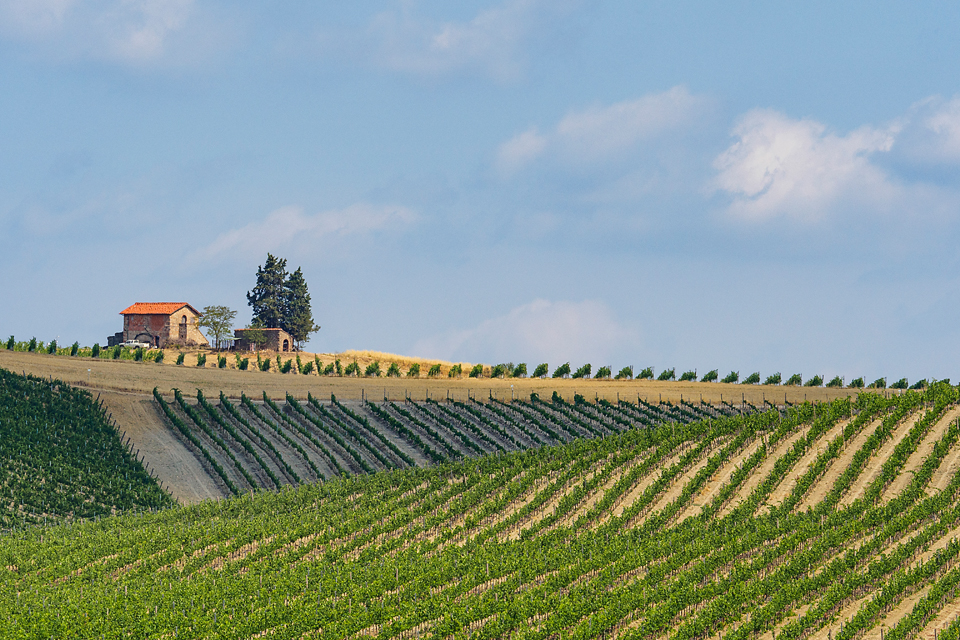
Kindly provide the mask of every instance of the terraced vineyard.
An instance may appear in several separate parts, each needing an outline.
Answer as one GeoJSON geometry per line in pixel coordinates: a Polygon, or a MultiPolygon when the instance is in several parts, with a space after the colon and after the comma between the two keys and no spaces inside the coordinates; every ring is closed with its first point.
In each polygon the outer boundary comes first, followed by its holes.
{"type": "Polygon", "coordinates": [[[0,530],[45,522],[110,515],[119,511],[168,507],[174,502],[147,472],[110,422],[102,407],[87,393],[57,381],[16,374],[0,369],[0,530]]]}
{"type": "Polygon", "coordinates": [[[304,402],[287,395],[285,402],[274,402],[264,392],[261,398],[228,399],[223,393],[212,403],[199,390],[194,401],[175,389],[173,397],[166,400],[156,389],[153,394],[159,409],[187,447],[203,462],[207,472],[218,481],[223,495],[237,495],[246,491],[323,481],[342,476],[425,466],[480,456],[558,445],[582,438],[599,438],[633,429],[648,429],[660,424],[679,424],[758,412],[757,407],[747,404],[650,404],[638,398],[637,403],[586,402],[580,395],[570,404],[555,394],[548,403],[533,395],[529,401],[480,401],[367,402],[329,400],[321,401],[309,395],[304,402]]]}
{"type": "MultiPolygon", "coordinates": [[[[875,395],[747,415],[630,428],[599,416],[610,407],[540,407],[546,412],[597,413],[591,425],[608,424],[604,436],[414,468],[364,474],[159,512],[54,528],[27,528],[0,539],[0,581],[9,597],[0,599],[0,614],[9,637],[454,638],[809,638],[957,638],[960,571],[960,408],[957,388],[938,383],[926,391],[889,398],[875,395]]],[[[470,445],[432,440],[425,428],[420,450],[395,433],[397,449],[424,465],[431,451],[449,458],[470,445]]],[[[519,409],[493,405],[482,415],[520,415],[519,409]]],[[[399,467],[410,464],[386,446],[379,453],[399,467]]],[[[523,424],[534,434],[550,437],[531,416],[523,424]]],[[[342,465],[361,464],[345,451],[332,456],[342,465]]],[[[373,453],[355,449],[359,458],[374,468],[373,453]]],[[[397,407],[377,407],[399,420],[397,407]]],[[[248,422],[255,411],[236,409],[248,422]]],[[[401,405],[411,416],[422,409],[401,405]]],[[[507,431],[520,442],[522,430],[507,431]]]]}

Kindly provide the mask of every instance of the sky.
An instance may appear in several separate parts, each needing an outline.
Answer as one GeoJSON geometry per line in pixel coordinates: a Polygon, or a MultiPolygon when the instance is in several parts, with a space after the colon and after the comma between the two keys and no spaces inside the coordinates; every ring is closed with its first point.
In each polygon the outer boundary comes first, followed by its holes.
{"type": "Polygon", "coordinates": [[[332,3],[181,0],[0,0],[0,335],[92,345],[123,327],[119,311],[136,301],[180,301],[233,307],[240,327],[251,320],[246,298],[269,251],[304,271],[319,329],[307,350],[367,349],[455,361],[539,363],[709,371],[876,379],[960,377],[960,7],[949,2],[635,2],[611,0],[375,1],[332,3]]]}

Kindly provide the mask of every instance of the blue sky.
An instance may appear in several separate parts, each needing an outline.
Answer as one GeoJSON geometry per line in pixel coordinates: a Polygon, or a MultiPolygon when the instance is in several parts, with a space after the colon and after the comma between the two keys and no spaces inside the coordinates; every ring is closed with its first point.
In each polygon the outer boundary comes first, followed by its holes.
{"type": "Polygon", "coordinates": [[[954,3],[663,3],[502,0],[498,2],[353,2],[340,9],[317,3],[180,0],[0,0],[0,332],[90,345],[120,328],[119,311],[134,301],[182,300],[235,307],[240,325],[250,319],[245,297],[268,250],[303,268],[322,330],[308,344],[315,350],[371,349],[465,361],[520,361],[751,372],[877,378],[960,377],[960,286],[956,248],[960,239],[960,8],[954,3]]]}

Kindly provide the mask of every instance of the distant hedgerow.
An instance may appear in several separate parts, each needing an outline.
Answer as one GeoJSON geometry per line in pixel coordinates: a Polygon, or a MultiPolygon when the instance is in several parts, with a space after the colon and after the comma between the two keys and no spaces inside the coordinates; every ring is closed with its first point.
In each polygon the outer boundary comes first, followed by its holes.
{"type": "Polygon", "coordinates": [[[652,367],[647,367],[642,369],[640,373],[636,376],[636,379],[641,380],[650,379],[651,381],[654,377],[654,372],[652,367]]]}
{"type": "Polygon", "coordinates": [[[767,378],[764,382],[765,385],[779,385],[782,380],[781,373],[777,372],[767,378]]]}
{"type": "Polygon", "coordinates": [[[570,363],[568,362],[556,368],[551,378],[562,378],[568,375],[570,375],[571,371],[570,363]]]}
{"type": "Polygon", "coordinates": [[[518,363],[514,368],[511,374],[511,377],[518,378],[523,378],[527,376],[527,363],[518,363]]]}
{"type": "Polygon", "coordinates": [[[818,387],[823,386],[823,379],[821,375],[816,375],[811,378],[804,383],[804,387],[818,387]]]}
{"type": "Polygon", "coordinates": [[[714,369],[705,374],[701,379],[701,382],[716,382],[719,380],[719,376],[718,369],[714,369]]]}
{"type": "Polygon", "coordinates": [[[761,378],[759,372],[754,372],[745,378],[740,384],[748,385],[759,384],[761,378]]]}
{"type": "Polygon", "coordinates": [[[33,336],[29,342],[28,348],[28,352],[32,352],[36,351],[37,347],[37,339],[33,336]]]}
{"type": "Polygon", "coordinates": [[[353,362],[347,365],[344,369],[344,375],[349,376],[354,375],[359,377],[361,375],[361,371],[359,365],[355,359],[353,362]]]}
{"type": "Polygon", "coordinates": [[[675,368],[671,368],[663,371],[657,378],[658,381],[668,381],[675,380],[676,376],[675,375],[675,368]]]}
{"type": "Polygon", "coordinates": [[[439,363],[431,366],[427,373],[428,377],[438,377],[441,372],[441,366],[439,363]]]}
{"type": "Polygon", "coordinates": [[[493,378],[504,378],[507,374],[507,364],[497,364],[492,367],[490,377],[493,378]]]}
{"type": "Polygon", "coordinates": [[[907,378],[903,378],[890,385],[890,389],[908,389],[909,387],[907,378]]]}
{"type": "Polygon", "coordinates": [[[925,379],[921,379],[912,385],[909,389],[915,390],[919,390],[924,389],[928,387],[928,381],[925,379]]]}
{"type": "Polygon", "coordinates": [[[399,366],[396,362],[393,362],[388,368],[386,372],[386,377],[401,377],[401,372],[399,366]]]}
{"type": "Polygon", "coordinates": [[[112,359],[117,360],[115,359],[120,359],[123,349],[120,345],[116,345],[118,346],[115,346],[112,352],[112,359]]]}
{"type": "Polygon", "coordinates": [[[420,373],[420,363],[413,363],[409,368],[406,376],[414,378],[419,377],[420,373]]]}
{"type": "Polygon", "coordinates": [[[726,377],[721,380],[722,383],[737,383],[739,379],[739,372],[731,371],[726,377]]]}
{"type": "Polygon", "coordinates": [[[462,368],[461,364],[454,364],[450,369],[448,373],[448,377],[451,378],[458,377],[462,376],[462,368]]]}
{"type": "Polygon", "coordinates": [[[848,388],[858,388],[862,389],[865,385],[863,377],[859,377],[852,380],[848,386],[848,388]]]}
{"type": "Polygon", "coordinates": [[[14,350],[16,343],[15,337],[12,334],[7,341],[6,344],[6,349],[9,350],[14,350]]]}
{"type": "Polygon", "coordinates": [[[481,378],[483,373],[483,364],[476,364],[471,370],[469,374],[469,378],[481,378]]]}
{"type": "Polygon", "coordinates": [[[683,382],[684,381],[696,381],[697,377],[697,374],[695,370],[691,370],[685,372],[680,376],[679,381],[683,382]]]}
{"type": "Polygon", "coordinates": [[[825,386],[829,388],[842,388],[844,383],[842,376],[837,375],[826,384],[825,386]]]}
{"type": "Polygon", "coordinates": [[[610,366],[600,366],[594,376],[595,379],[607,379],[612,376],[612,372],[610,366]]]}
{"type": "Polygon", "coordinates": [[[138,347],[135,351],[134,356],[134,360],[138,362],[142,361],[144,358],[144,350],[142,347],[138,347]]]}
{"type": "Polygon", "coordinates": [[[886,384],[886,379],[887,378],[883,377],[876,380],[868,386],[868,388],[881,389],[885,389],[887,385],[886,384]]]}
{"type": "Polygon", "coordinates": [[[535,369],[532,375],[533,378],[542,378],[546,377],[549,371],[548,363],[540,363],[535,369]]]}
{"type": "Polygon", "coordinates": [[[54,340],[48,345],[47,352],[49,354],[56,354],[57,350],[57,344],[56,340],[54,340]]]}
{"type": "Polygon", "coordinates": [[[628,380],[633,378],[633,366],[629,365],[624,367],[619,371],[615,377],[616,380],[628,379],[628,380]]]}
{"type": "Polygon", "coordinates": [[[798,386],[802,384],[802,378],[801,374],[797,373],[792,375],[784,384],[787,386],[798,386]]]}
{"type": "Polygon", "coordinates": [[[382,373],[379,361],[374,361],[365,368],[364,376],[368,377],[380,377],[382,373]]]}
{"type": "Polygon", "coordinates": [[[74,341],[76,342],[71,346],[71,350],[70,355],[74,357],[77,356],[80,348],[79,342],[74,341]]]}

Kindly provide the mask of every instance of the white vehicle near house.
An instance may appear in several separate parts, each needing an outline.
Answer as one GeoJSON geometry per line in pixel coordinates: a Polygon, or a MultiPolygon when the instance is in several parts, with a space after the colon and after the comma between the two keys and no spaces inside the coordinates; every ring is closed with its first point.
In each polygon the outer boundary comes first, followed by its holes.
{"type": "Polygon", "coordinates": [[[120,345],[125,348],[129,348],[133,349],[142,348],[148,349],[153,347],[150,343],[141,342],[136,340],[127,340],[120,345]]]}

